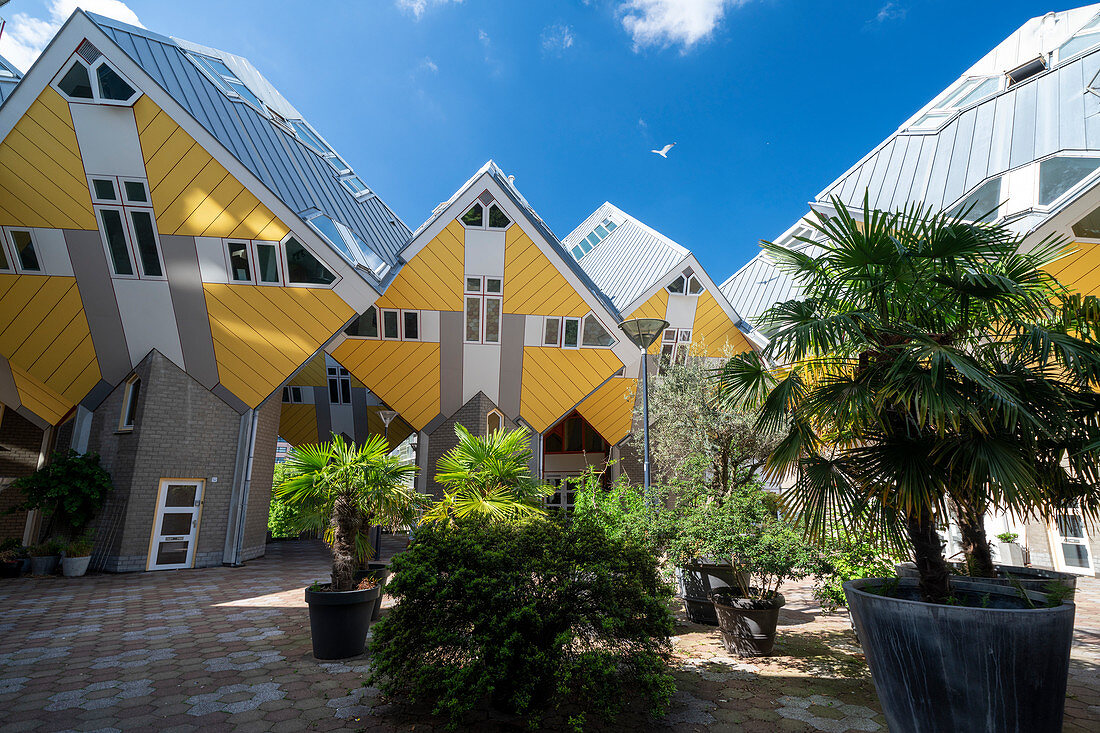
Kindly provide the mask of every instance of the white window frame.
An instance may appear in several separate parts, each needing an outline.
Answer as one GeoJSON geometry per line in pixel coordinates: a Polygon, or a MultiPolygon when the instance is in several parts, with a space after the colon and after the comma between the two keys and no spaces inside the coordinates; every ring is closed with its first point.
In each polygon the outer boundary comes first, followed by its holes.
{"type": "Polygon", "coordinates": [[[348,405],[352,404],[352,388],[350,372],[341,366],[330,366],[326,369],[329,403],[333,405],[348,405]],[[332,388],[335,380],[337,394],[339,401],[332,401],[332,388]],[[347,401],[344,400],[344,388],[346,382],[347,388],[347,401]]]}
{"type": "Polygon", "coordinates": [[[576,349],[581,348],[581,344],[583,340],[583,317],[562,317],[560,331],[560,348],[567,349],[576,349]],[[565,344],[565,340],[566,324],[571,321],[577,322],[577,343],[574,345],[565,344]]]}
{"type": "Polygon", "coordinates": [[[9,261],[9,266],[7,270],[0,270],[4,272],[12,272],[22,275],[47,275],[42,256],[42,251],[35,231],[32,227],[6,226],[1,228],[3,235],[3,245],[9,261]],[[39,269],[35,270],[30,270],[23,267],[13,235],[16,231],[29,233],[35,256],[38,261],[39,269]]]}
{"type": "Polygon", "coordinates": [[[155,211],[152,204],[151,189],[146,179],[131,177],[123,177],[107,174],[87,174],[88,189],[92,198],[93,207],[111,278],[130,279],[167,280],[166,268],[155,211]],[[113,210],[119,212],[122,221],[130,263],[134,274],[130,275],[115,273],[114,262],[100,214],[103,210],[113,210]],[[154,243],[161,270],[161,275],[146,274],[140,255],[134,223],[131,215],[135,212],[146,212],[151,220],[154,243]],[[94,180],[110,180],[113,184],[117,200],[102,199],[96,196],[94,180]],[[148,201],[131,203],[125,191],[126,182],[133,183],[140,183],[145,189],[148,201]]]}
{"type": "Polygon", "coordinates": [[[252,250],[250,246],[250,241],[245,239],[222,238],[222,249],[226,266],[227,280],[229,284],[254,284],[256,280],[256,269],[252,250]],[[245,254],[248,261],[249,273],[249,279],[236,279],[233,272],[232,260],[229,251],[229,247],[233,244],[243,244],[245,247],[245,254]]]}
{"type": "Polygon", "coordinates": [[[209,79],[232,101],[244,104],[255,110],[267,119],[271,119],[262,100],[248,84],[237,76],[230,68],[229,71],[233,74],[232,79],[246,88],[256,97],[265,108],[259,108],[252,102],[238,93],[227,79],[220,72],[216,72],[210,69],[197,58],[204,57],[212,59],[228,67],[224,60],[208,54],[187,51],[185,54],[194,66],[209,79]]]}
{"type": "Polygon", "coordinates": [[[418,342],[423,340],[422,327],[422,319],[420,310],[401,309],[399,317],[399,334],[402,341],[413,341],[418,342]],[[416,319],[418,335],[414,338],[407,335],[406,330],[406,323],[405,319],[406,315],[414,315],[416,319]]]}
{"type": "Polygon", "coordinates": [[[302,387],[298,385],[288,385],[283,387],[282,398],[282,404],[304,404],[304,401],[302,393],[302,387]]]}
{"type": "Polygon", "coordinates": [[[132,107],[142,95],[139,87],[124,74],[100,52],[100,57],[90,64],[74,51],[49,84],[67,103],[82,104],[98,104],[123,107],[132,107]],[[127,100],[116,100],[106,99],[101,96],[100,91],[97,70],[101,65],[106,65],[135,91],[127,100]],[[93,96],[92,100],[71,97],[59,87],[60,82],[73,66],[71,62],[82,64],[87,72],[93,96]]]}
{"type": "Polygon", "coordinates": [[[127,419],[131,410],[134,406],[134,393],[136,388],[140,395],[140,379],[136,374],[126,379],[121,412],[119,417],[118,432],[131,432],[134,430],[136,421],[136,410],[133,421],[128,422],[127,419]]]}
{"type": "Polygon", "coordinates": [[[618,342],[614,335],[613,331],[606,326],[606,324],[593,312],[591,311],[581,319],[579,338],[579,343],[581,348],[606,349],[613,349],[618,342]],[[596,345],[588,345],[584,344],[584,328],[585,324],[589,318],[594,319],[602,327],[612,340],[611,344],[606,346],[596,345]]]}
{"type": "Polygon", "coordinates": [[[487,204],[481,201],[480,197],[474,199],[458,217],[458,221],[464,228],[472,230],[482,230],[504,232],[516,222],[512,216],[499,201],[494,198],[487,204]],[[502,227],[489,226],[490,208],[495,205],[508,218],[509,222],[506,226],[502,227]],[[482,224],[478,226],[466,224],[463,218],[476,204],[482,207],[483,215],[482,224]]]}
{"type": "Polygon", "coordinates": [[[236,238],[222,238],[222,249],[226,266],[228,284],[250,284],[273,287],[281,287],[287,285],[285,255],[283,254],[281,242],[266,240],[252,240],[236,238]],[[273,281],[265,281],[260,278],[258,250],[260,246],[270,246],[275,249],[277,274],[277,279],[273,281]],[[246,280],[235,279],[229,251],[230,244],[244,244],[249,264],[249,272],[250,278],[246,280]]]}
{"type": "Polygon", "coordinates": [[[558,316],[546,316],[543,320],[541,335],[542,346],[560,348],[563,336],[562,321],[562,317],[558,316]],[[546,326],[549,321],[556,321],[556,328],[557,338],[555,342],[551,343],[546,343],[546,326]]]}
{"type": "MultiPolygon", "coordinates": [[[[288,232],[279,242],[279,247],[281,270],[287,287],[302,288],[313,288],[331,290],[341,281],[342,277],[330,264],[320,257],[316,253],[308,244],[303,237],[293,232],[288,232]],[[289,277],[289,264],[286,244],[292,237],[323,266],[328,272],[334,276],[334,280],[330,284],[290,282],[289,277]]],[[[315,232],[316,236],[321,236],[315,232]]],[[[343,259],[342,255],[337,255],[343,259]]]]}
{"type": "Polygon", "coordinates": [[[464,283],[463,304],[464,327],[463,334],[464,343],[475,344],[500,345],[503,316],[503,276],[465,275],[464,283]],[[487,340],[487,306],[490,301],[498,301],[500,305],[500,311],[498,320],[495,340],[487,340]],[[469,338],[468,320],[468,300],[479,299],[479,312],[478,336],[476,340],[469,338]],[[487,284],[489,280],[498,280],[501,284],[501,289],[499,293],[487,293],[487,284]],[[480,286],[476,291],[469,289],[469,280],[477,280],[480,286]]]}
{"type": "Polygon", "coordinates": [[[386,341],[402,341],[402,310],[393,308],[379,308],[379,339],[386,341]],[[393,337],[386,336],[385,321],[385,313],[392,313],[396,314],[397,320],[397,335],[393,337]]]}
{"type": "MultiPolygon", "coordinates": [[[[1090,173],[1060,195],[1049,204],[1042,204],[1038,203],[1041,181],[1041,167],[1043,163],[1057,158],[1094,159],[1100,158],[1096,153],[1080,152],[1075,151],[1070,153],[1055,153],[1033,163],[1033,189],[1035,193],[1033,208],[1037,211],[1049,211],[1060,206],[1063,201],[1076,195],[1084,189],[1093,186],[1100,177],[1100,167],[1090,173]]],[[[1100,36],[1100,28],[1096,32],[1100,36]]],[[[1079,237],[1073,240],[1078,241],[1079,237]]]]}
{"type": "Polygon", "coordinates": [[[486,435],[490,435],[494,432],[490,427],[489,422],[492,417],[495,416],[499,419],[499,425],[498,430],[504,429],[505,421],[503,413],[496,409],[491,409],[486,416],[486,435]]]}
{"type": "Polygon", "coordinates": [[[344,335],[348,338],[364,340],[381,340],[382,324],[380,313],[380,309],[375,305],[371,305],[366,308],[363,313],[359,314],[358,318],[362,318],[370,311],[375,311],[376,322],[378,326],[378,334],[374,336],[353,335],[347,334],[345,329],[344,335]]]}

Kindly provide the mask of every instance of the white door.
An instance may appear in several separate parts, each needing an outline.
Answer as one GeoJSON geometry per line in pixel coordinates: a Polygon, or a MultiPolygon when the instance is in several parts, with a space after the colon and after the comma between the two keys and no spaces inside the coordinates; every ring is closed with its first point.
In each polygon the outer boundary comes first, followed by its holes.
{"type": "Polygon", "coordinates": [[[1050,536],[1056,569],[1064,572],[1091,575],[1095,573],[1095,564],[1090,547],[1088,534],[1082,515],[1078,509],[1060,510],[1048,531],[1050,536]]]}
{"type": "Polygon", "coordinates": [[[147,565],[148,570],[192,568],[201,512],[204,481],[191,479],[162,479],[159,486],[157,508],[153,529],[152,540],[147,565]]]}

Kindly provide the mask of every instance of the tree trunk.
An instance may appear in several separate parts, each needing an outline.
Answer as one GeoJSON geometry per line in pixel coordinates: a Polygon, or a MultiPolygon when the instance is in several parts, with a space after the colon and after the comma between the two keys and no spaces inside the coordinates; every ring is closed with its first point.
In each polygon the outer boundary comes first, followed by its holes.
{"type": "Polygon", "coordinates": [[[949,595],[948,569],[943,553],[943,544],[936,530],[935,523],[932,513],[927,511],[919,514],[910,514],[907,520],[908,535],[913,547],[917,569],[920,577],[919,586],[924,601],[932,603],[944,603],[949,595]]]}
{"type": "Polygon", "coordinates": [[[355,540],[359,530],[355,507],[349,498],[341,496],[335,501],[333,509],[334,538],[332,550],[333,554],[333,591],[346,591],[354,589],[354,575],[356,564],[355,540]]]}
{"type": "Polygon", "coordinates": [[[984,528],[984,512],[968,503],[955,502],[955,511],[962,539],[962,546],[970,575],[978,577],[995,577],[996,573],[993,562],[990,545],[984,528]]]}

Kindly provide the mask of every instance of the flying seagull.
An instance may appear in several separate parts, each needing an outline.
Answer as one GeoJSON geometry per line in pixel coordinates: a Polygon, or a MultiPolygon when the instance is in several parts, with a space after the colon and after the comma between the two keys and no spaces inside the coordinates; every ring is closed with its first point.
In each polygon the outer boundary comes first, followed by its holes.
{"type": "Polygon", "coordinates": [[[651,150],[651,154],[652,153],[659,155],[663,158],[667,158],[668,152],[678,143],[674,142],[673,143],[665,145],[662,149],[658,150],[651,150]]]}

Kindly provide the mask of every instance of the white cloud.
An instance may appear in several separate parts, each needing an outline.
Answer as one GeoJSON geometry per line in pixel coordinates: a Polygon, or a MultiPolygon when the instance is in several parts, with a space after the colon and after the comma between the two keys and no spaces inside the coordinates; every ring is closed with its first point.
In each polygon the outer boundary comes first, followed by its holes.
{"type": "Polygon", "coordinates": [[[424,71],[427,71],[433,73],[438,73],[438,65],[429,57],[425,57],[421,62],[419,68],[424,71]]]}
{"type": "Polygon", "coordinates": [[[136,14],[122,0],[49,0],[47,7],[49,18],[37,18],[21,12],[13,15],[0,39],[0,53],[25,73],[41,52],[77,7],[133,25],[143,27],[136,14]]]}
{"type": "Polygon", "coordinates": [[[709,39],[721,22],[728,9],[746,4],[750,0],[625,0],[618,7],[622,25],[631,34],[636,51],[650,46],[665,47],[678,45],[685,52],[696,44],[709,39]]]}
{"type": "Polygon", "coordinates": [[[573,30],[571,26],[559,23],[548,26],[544,28],[541,37],[541,44],[544,51],[560,53],[573,46],[574,42],[573,30]]]}
{"type": "Polygon", "coordinates": [[[872,22],[879,23],[883,23],[894,20],[901,20],[906,16],[907,9],[898,5],[897,3],[890,1],[880,8],[872,22]]]}
{"type": "Polygon", "coordinates": [[[480,29],[478,31],[478,39],[481,44],[487,48],[490,44],[490,38],[488,34],[484,30],[480,29]]]}
{"type": "Polygon", "coordinates": [[[445,5],[452,3],[461,4],[462,0],[396,0],[396,4],[398,8],[413,15],[415,19],[419,20],[429,7],[433,7],[445,5]]]}

